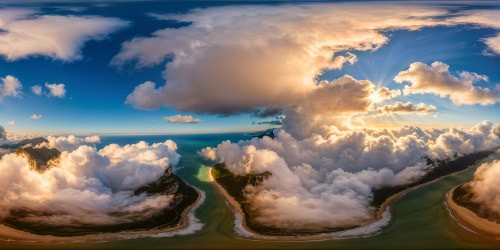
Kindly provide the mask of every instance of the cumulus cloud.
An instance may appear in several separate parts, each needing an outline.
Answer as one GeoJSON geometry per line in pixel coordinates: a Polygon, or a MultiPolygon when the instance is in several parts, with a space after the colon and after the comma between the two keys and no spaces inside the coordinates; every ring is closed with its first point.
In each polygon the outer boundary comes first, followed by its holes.
{"type": "Polygon", "coordinates": [[[423,176],[428,169],[425,157],[433,159],[449,159],[454,157],[484,150],[490,150],[500,146],[499,134],[495,126],[490,122],[483,122],[469,129],[463,130],[452,129],[448,130],[423,129],[415,127],[404,127],[396,129],[368,129],[340,130],[336,127],[331,126],[328,131],[322,134],[313,134],[304,139],[298,139],[283,129],[278,131],[274,139],[267,137],[234,143],[226,141],[213,148],[205,148],[200,153],[208,158],[224,163],[231,172],[237,175],[256,174],[270,172],[272,176],[257,187],[247,186],[245,190],[245,198],[250,206],[250,212],[255,221],[263,225],[280,228],[303,229],[312,230],[356,226],[372,218],[375,208],[371,206],[373,195],[373,189],[407,184],[414,182],[423,176]]]}
{"type": "MultiPolygon", "coordinates": [[[[413,30],[428,26],[470,24],[482,27],[499,27],[496,21],[497,11],[458,11],[451,15],[450,9],[424,6],[374,5],[364,3],[351,5],[331,4],[282,5],[276,6],[237,6],[196,9],[184,14],[151,15],[155,18],[190,23],[182,27],[157,30],[149,37],[137,37],[123,44],[120,53],[110,62],[118,67],[133,61],[137,67],[156,65],[170,59],[163,74],[167,84],[157,84],[149,81],[137,86],[127,98],[126,103],[140,109],[154,109],[164,106],[170,106],[184,112],[227,114],[272,110],[276,111],[293,104],[317,88],[316,77],[326,70],[339,69],[346,63],[356,63],[356,51],[376,50],[388,42],[388,37],[380,31],[400,29],[413,30]]],[[[395,90],[389,92],[382,89],[375,103],[401,95],[395,90]]],[[[493,44],[496,40],[488,38],[487,44],[493,44]]],[[[484,103],[492,103],[491,95],[484,103]]],[[[466,79],[480,76],[471,74],[466,79]]],[[[472,89],[482,94],[482,89],[472,89]]]]}
{"type": "Polygon", "coordinates": [[[101,40],[109,34],[117,29],[125,27],[128,23],[119,19],[94,16],[74,16],[42,15],[33,10],[17,9],[0,9],[0,44],[0,55],[5,56],[7,60],[11,61],[30,56],[38,55],[66,61],[81,59],[81,48],[88,40],[101,40]]]}
{"type": "Polygon", "coordinates": [[[191,116],[190,116],[174,115],[176,116],[164,117],[164,121],[170,123],[197,123],[201,122],[201,120],[196,118],[194,118],[191,116]]]}
{"type": "Polygon", "coordinates": [[[398,73],[394,80],[399,83],[407,82],[411,83],[403,88],[404,95],[417,94],[425,94],[427,93],[449,98],[455,105],[472,105],[476,104],[485,105],[491,105],[500,100],[500,94],[492,90],[474,85],[477,81],[488,81],[488,77],[480,74],[463,71],[456,76],[452,75],[447,64],[437,61],[429,65],[419,62],[411,63],[409,69],[398,73]]]}
{"type": "Polygon", "coordinates": [[[33,114],[30,118],[33,120],[37,120],[42,119],[43,116],[40,114],[33,114]]]}
{"type": "Polygon", "coordinates": [[[470,191],[473,195],[471,201],[475,203],[480,204],[481,209],[485,210],[492,215],[491,218],[500,218],[500,186],[498,185],[498,181],[500,177],[500,160],[495,160],[488,163],[483,163],[476,171],[474,175],[474,179],[466,184],[470,191]]]}
{"type": "Polygon", "coordinates": [[[184,14],[162,15],[154,15],[158,18],[191,23],[187,26],[158,30],[149,37],[137,37],[123,44],[120,53],[113,58],[112,64],[120,66],[132,61],[139,67],[149,66],[161,63],[167,58],[172,58],[163,75],[168,84],[156,86],[154,82],[146,82],[138,86],[127,98],[126,103],[141,109],[154,109],[163,106],[174,106],[177,110],[199,113],[231,114],[266,109],[279,110],[295,103],[318,88],[315,78],[325,70],[332,69],[339,69],[346,63],[356,63],[355,51],[375,50],[386,43],[389,39],[380,31],[388,29],[401,29],[414,30],[422,27],[438,25],[440,21],[431,18],[447,12],[425,7],[385,5],[383,7],[371,5],[310,4],[306,5],[255,6],[237,6],[197,9],[184,14]]]}
{"type": "Polygon", "coordinates": [[[45,83],[45,87],[48,88],[49,91],[47,95],[50,97],[53,97],[64,98],[66,94],[65,84],[51,84],[45,83]]]}
{"type": "Polygon", "coordinates": [[[34,85],[36,86],[32,86],[31,89],[34,94],[39,96],[42,95],[42,86],[38,85],[34,85]]]}
{"type": "MultiPolygon", "coordinates": [[[[30,167],[27,159],[22,156],[14,154],[6,154],[0,160],[0,219],[10,218],[20,221],[32,223],[41,223],[49,225],[107,225],[145,219],[168,207],[173,198],[168,195],[133,195],[136,189],[157,180],[169,165],[177,165],[180,156],[176,153],[177,145],[169,140],[162,143],[157,143],[150,145],[144,142],[122,146],[114,144],[109,145],[100,150],[90,146],[80,146],[73,150],[63,151],[57,164],[43,172],[33,171],[30,167]],[[20,215],[13,215],[21,209],[27,209],[31,211],[44,211],[41,213],[20,215]]],[[[95,141],[95,137],[81,140],[95,141]]]]}
{"type": "Polygon", "coordinates": [[[325,125],[332,125],[343,128],[350,127],[350,116],[357,114],[362,114],[368,112],[372,107],[373,102],[371,97],[376,93],[376,86],[371,82],[367,80],[358,80],[349,75],[345,75],[330,82],[326,81],[321,81],[316,89],[309,94],[294,105],[286,108],[282,111],[285,117],[282,121],[282,127],[287,131],[294,135],[296,138],[303,139],[314,133],[319,133],[324,130],[329,128],[325,125]]]}
{"type": "Polygon", "coordinates": [[[379,87],[376,92],[371,95],[370,98],[375,102],[380,102],[392,99],[401,95],[401,91],[397,89],[393,90],[386,87],[379,87]]]}
{"type": "Polygon", "coordinates": [[[0,79],[0,101],[1,101],[6,97],[19,97],[21,94],[22,85],[20,81],[16,78],[10,75],[5,76],[7,77],[1,78],[0,79]]]}
{"type": "Polygon", "coordinates": [[[39,85],[35,85],[31,87],[32,92],[36,95],[40,96],[43,94],[49,97],[65,98],[66,94],[65,84],[58,84],[54,83],[54,84],[45,83],[44,85],[46,89],[46,91],[44,91],[43,87],[39,85]]]}
{"type": "Polygon", "coordinates": [[[410,102],[402,103],[404,102],[397,102],[393,105],[386,105],[376,110],[381,113],[386,113],[390,114],[395,113],[405,113],[426,114],[434,113],[438,110],[435,106],[422,103],[420,103],[416,105],[410,102]]]}
{"type": "Polygon", "coordinates": [[[100,143],[100,136],[77,137],[73,135],[69,135],[71,136],[57,136],[59,137],[53,136],[49,136],[45,139],[48,141],[37,146],[41,147],[56,148],[56,149],[64,151],[71,151],[75,150],[79,147],[84,145],[95,144],[100,143]]]}

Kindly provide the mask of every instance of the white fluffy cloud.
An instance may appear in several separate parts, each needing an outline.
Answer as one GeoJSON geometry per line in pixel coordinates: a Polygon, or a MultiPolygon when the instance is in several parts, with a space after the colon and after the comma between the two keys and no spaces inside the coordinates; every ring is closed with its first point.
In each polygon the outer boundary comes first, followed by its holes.
{"type": "Polygon", "coordinates": [[[46,91],[44,91],[42,86],[38,85],[35,85],[31,87],[32,92],[36,95],[40,96],[43,94],[49,97],[65,98],[66,94],[65,84],[58,84],[54,83],[54,84],[45,83],[44,85],[46,89],[46,91]]]}
{"type": "Polygon", "coordinates": [[[372,218],[374,209],[371,205],[373,189],[406,184],[416,181],[427,172],[425,156],[435,159],[446,159],[475,152],[494,149],[500,146],[499,130],[490,122],[484,122],[466,130],[451,129],[447,130],[424,129],[413,127],[379,130],[369,129],[341,130],[331,125],[328,131],[322,134],[313,134],[304,139],[298,139],[284,130],[279,130],[274,139],[267,137],[234,143],[226,141],[213,148],[205,148],[201,153],[210,159],[225,163],[230,172],[238,175],[263,173],[268,170],[272,175],[260,187],[246,187],[246,199],[255,220],[264,225],[281,228],[304,229],[319,229],[356,226],[372,218]]]}
{"type": "Polygon", "coordinates": [[[486,105],[491,105],[500,100],[500,94],[492,90],[474,85],[477,81],[488,81],[488,77],[484,75],[464,71],[460,72],[458,76],[454,76],[449,70],[449,65],[437,61],[429,65],[419,62],[415,62],[410,65],[409,69],[398,73],[394,80],[399,83],[407,82],[411,83],[403,88],[404,95],[417,94],[424,94],[428,93],[437,95],[441,97],[445,97],[450,98],[453,103],[457,105],[471,105],[475,104],[486,105]]]}
{"type": "Polygon", "coordinates": [[[470,189],[473,194],[472,201],[479,204],[485,208],[491,213],[496,215],[495,217],[500,217],[500,186],[498,185],[498,181],[500,177],[500,160],[495,160],[488,163],[483,163],[476,171],[474,175],[474,179],[467,184],[466,184],[470,189]]]}
{"type": "Polygon", "coordinates": [[[33,114],[30,118],[33,120],[37,120],[42,119],[43,116],[40,114],[33,114]]]}
{"type": "Polygon", "coordinates": [[[406,113],[427,114],[434,113],[438,110],[435,106],[422,103],[420,103],[416,105],[410,102],[402,103],[404,102],[397,102],[393,105],[384,105],[384,106],[377,109],[378,112],[382,113],[386,113],[390,114],[395,113],[406,113]]]}
{"type": "MultiPolygon", "coordinates": [[[[448,8],[388,4],[384,5],[373,5],[364,3],[351,5],[333,4],[281,5],[277,6],[237,6],[197,9],[184,14],[152,15],[156,18],[191,23],[184,27],[158,30],[149,37],[137,37],[123,44],[120,53],[113,58],[112,64],[120,66],[135,61],[137,68],[161,63],[168,58],[172,59],[163,74],[166,84],[156,84],[149,81],[137,86],[127,98],[126,103],[140,109],[154,109],[164,106],[171,106],[180,111],[200,113],[230,114],[260,110],[269,114],[296,103],[317,88],[316,77],[325,70],[341,68],[344,63],[353,63],[357,60],[356,51],[376,50],[388,42],[388,37],[381,31],[399,29],[414,30],[428,26],[470,24],[482,27],[498,27],[495,17],[498,11],[457,11],[453,16],[448,8]]],[[[386,98],[392,98],[400,94],[395,90],[391,92],[383,92],[373,101],[382,101],[386,98]]],[[[478,94],[484,94],[482,89],[474,88],[478,94]]],[[[479,76],[470,74],[466,81],[479,76]]],[[[483,103],[493,101],[491,95],[483,103]]],[[[492,44],[494,40],[487,40],[486,44],[492,44]]],[[[470,102],[479,101],[474,97],[470,102]]]]}
{"type": "Polygon", "coordinates": [[[66,94],[65,84],[51,84],[45,83],[45,87],[48,88],[49,91],[47,95],[50,97],[53,97],[64,98],[66,94]]]}
{"type": "Polygon", "coordinates": [[[421,27],[437,25],[441,21],[432,19],[436,15],[446,14],[446,11],[414,6],[374,5],[309,4],[305,5],[253,6],[234,6],[192,10],[186,14],[170,15],[154,15],[159,18],[192,23],[187,26],[175,29],[165,29],[154,32],[151,37],[137,37],[123,44],[120,53],[111,61],[115,65],[121,65],[134,60],[139,67],[161,63],[168,57],[172,56],[173,60],[168,63],[164,74],[167,84],[158,86],[150,81],[138,86],[127,98],[127,103],[142,109],[152,109],[164,106],[172,106],[181,111],[204,113],[231,114],[265,109],[276,110],[293,104],[318,88],[315,78],[327,69],[339,69],[346,63],[352,63],[356,61],[355,51],[375,50],[386,43],[389,39],[380,31],[388,29],[405,29],[414,30],[421,27]]]}
{"type": "MultiPolygon", "coordinates": [[[[138,188],[157,180],[170,164],[177,165],[180,156],[176,153],[177,145],[171,141],[149,145],[145,142],[121,146],[114,144],[109,145],[100,150],[89,146],[80,146],[73,150],[63,151],[57,165],[43,172],[33,171],[30,167],[27,158],[13,154],[6,154],[0,160],[0,218],[10,217],[10,212],[16,209],[30,209],[36,211],[44,211],[44,213],[15,219],[33,223],[42,223],[52,225],[60,225],[91,224],[104,225],[127,222],[146,218],[169,206],[172,197],[164,195],[149,196],[145,194],[136,196],[132,193],[138,188]]],[[[86,138],[80,140],[96,142],[96,138],[86,138]]]]}
{"type": "Polygon", "coordinates": [[[0,79],[0,101],[1,101],[6,97],[19,97],[21,94],[22,85],[20,81],[16,78],[10,75],[5,76],[7,77],[1,78],[0,79]]]}
{"type": "Polygon", "coordinates": [[[33,86],[32,85],[31,89],[34,94],[39,96],[42,95],[43,88],[41,87],[43,86],[37,85],[33,86]]]}
{"type": "Polygon", "coordinates": [[[176,116],[164,117],[164,121],[168,122],[169,123],[197,123],[201,122],[201,120],[196,118],[194,118],[191,116],[190,116],[174,115],[176,116]]]}
{"type": "Polygon", "coordinates": [[[84,43],[90,40],[101,40],[109,34],[117,29],[125,27],[128,23],[119,19],[94,16],[73,16],[41,15],[35,11],[22,9],[0,9],[0,44],[0,55],[5,56],[9,60],[15,60],[26,57],[38,55],[66,61],[76,60],[81,58],[80,50],[84,43]]]}
{"type": "Polygon", "coordinates": [[[46,139],[49,141],[38,146],[42,147],[55,148],[59,150],[66,151],[71,151],[75,150],[79,147],[84,145],[101,143],[100,142],[100,137],[98,136],[90,136],[82,138],[83,137],[77,137],[73,135],[71,135],[66,137],[64,136],[54,137],[56,136],[48,136],[46,139]]]}

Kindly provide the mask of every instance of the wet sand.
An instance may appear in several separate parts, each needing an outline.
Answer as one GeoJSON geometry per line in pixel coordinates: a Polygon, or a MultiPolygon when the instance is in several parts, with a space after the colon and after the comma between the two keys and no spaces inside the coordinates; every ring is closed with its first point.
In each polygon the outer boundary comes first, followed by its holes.
{"type": "Polygon", "coordinates": [[[202,200],[202,194],[199,190],[195,189],[198,194],[198,199],[186,209],[182,212],[180,223],[174,227],[160,229],[142,230],[127,231],[112,233],[104,233],[92,234],[77,236],[64,236],[42,235],[38,235],[13,228],[0,224],[0,240],[12,241],[41,242],[98,242],[118,240],[129,238],[144,237],[148,237],[152,235],[159,234],[171,233],[176,231],[185,229],[189,227],[189,220],[188,215],[191,211],[193,209],[199,205],[198,203],[202,200]]]}
{"type": "Polygon", "coordinates": [[[456,187],[447,193],[445,203],[450,213],[455,220],[461,225],[467,229],[477,233],[483,235],[500,239],[500,224],[494,222],[483,218],[478,217],[475,213],[468,209],[457,204],[453,199],[453,193],[456,187]]]}

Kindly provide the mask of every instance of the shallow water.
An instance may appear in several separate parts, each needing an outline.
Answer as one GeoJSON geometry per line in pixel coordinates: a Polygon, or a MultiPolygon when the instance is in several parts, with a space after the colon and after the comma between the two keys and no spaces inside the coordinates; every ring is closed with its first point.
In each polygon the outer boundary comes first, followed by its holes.
{"type": "Polygon", "coordinates": [[[478,235],[463,228],[451,219],[443,202],[445,193],[453,187],[470,179],[475,171],[474,167],[409,192],[391,205],[392,215],[392,222],[378,234],[374,236],[309,242],[274,242],[243,239],[234,232],[234,215],[221,196],[208,180],[203,170],[210,163],[203,160],[196,152],[204,147],[216,145],[223,140],[230,140],[235,141],[249,138],[243,134],[220,134],[218,135],[134,136],[124,136],[102,137],[101,146],[111,143],[126,144],[144,140],[152,143],[170,139],[175,140],[179,147],[178,151],[182,156],[181,162],[175,171],[177,175],[206,193],[206,200],[195,213],[204,225],[202,230],[189,235],[166,238],[147,238],[98,243],[42,243],[6,241],[0,242],[0,249],[34,247],[32,248],[110,249],[215,249],[275,249],[279,248],[300,249],[365,249],[369,248],[400,249],[444,248],[455,249],[500,249],[500,241],[478,235]]]}

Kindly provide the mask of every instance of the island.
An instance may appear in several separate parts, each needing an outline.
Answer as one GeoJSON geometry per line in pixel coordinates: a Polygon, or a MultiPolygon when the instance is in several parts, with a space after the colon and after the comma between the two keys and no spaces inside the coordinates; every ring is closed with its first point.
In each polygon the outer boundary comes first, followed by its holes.
{"type": "Polygon", "coordinates": [[[498,182],[498,171],[500,168],[500,161],[494,161],[491,163],[485,163],[479,167],[476,171],[474,178],[450,190],[447,194],[445,203],[452,217],[462,226],[481,235],[496,238],[500,237],[500,214],[497,203],[499,194],[497,188],[498,182]],[[489,173],[484,173],[483,170],[492,171],[489,173]],[[491,181],[484,181],[487,177],[491,181]]]}
{"type": "MultiPolygon", "coordinates": [[[[168,166],[162,176],[157,180],[139,188],[133,192],[133,196],[144,196],[167,195],[173,197],[168,205],[158,213],[153,215],[148,218],[139,220],[133,220],[117,224],[107,225],[80,224],[74,225],[54,225],[29,222],[21,219],[43,213],[44,216],[51,216],[45,211],[37,211],[27,208],[21,208],[9,211],[9,216],[3,218],[0,222],[0,238],[62,242],[69,241],[96,241],[113,239],[120,235],[131,235],[165,233],[189,227],[188,215],[198,204],[202,197],[200,192],[187,184],[172,172],[172,166],[168,166]]],[[[48,142],[43,138],[36,138],[9,145],[2,145],[1,148],[25,157],[29,162],[31,170],[42,173],[48,169],[58,166],[58,160],[61,154],[58,149],[45,147],[43,143],[48,142]]]]}
{"type": "Polygon", "coordinates": [[[401,186],[387,187],[373,190],[373,199],[371,205],[374,209],[372,218],[360,224],[342,228],[330,228],[319,231],[317,230],[279,228],[275,228],[260,224],[253,219],[254,214],[250,209],[249,203],[246,201],[244,192],[246,185],[258,186],[273,174],[267,172],[256,174],[248,174],[243,176],[233,174],[225,167],[224,163],[215,164],[210,170],[210,175],[214,185],[224,197],[237,216],[242,218],[241,225],[247,231],[257,237],[278,240],[306,240],[327,239],[329,233],[335,233],[357,228],[371,224],[382,219],[384,213],[390,204],[405,193],[421,186],[438,180],[452,173],[464,170],[477,162],[490,156],[494,151],[483,151],[459,157],[455,159],[443,160],[433,160],[426,158],[429,171],[422,178],[415,182],[401,186]]]}

